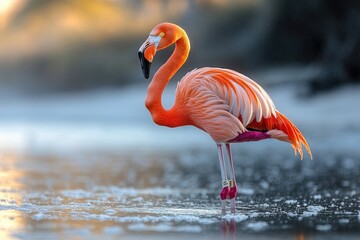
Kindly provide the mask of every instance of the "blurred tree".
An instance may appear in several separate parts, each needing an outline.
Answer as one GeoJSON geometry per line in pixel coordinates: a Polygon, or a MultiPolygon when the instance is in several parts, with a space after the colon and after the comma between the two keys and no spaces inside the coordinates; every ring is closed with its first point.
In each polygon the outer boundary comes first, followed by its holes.
{"type": "Polygon", "coordinates": [[[264,57],[263,61],[267,63],[271,62],[277,64],[288,62],[294,62],[307,63],[316,62],[320,64],[322,69],[321,74],[311,81],[310,85],[312,92],[335,87],[341,84],[352,82],[360,82],[360,2],[356,0],[340,1],[342,0],[306,0],[296,3],[284,0],[277,0],[277,13],[273,23],[264,43],[264,57]]]}
{"type": "Polygon", "coordinates": [[[31,0],[22,2],[22,4],[0,32],[0,82],[3,86],[10,85],[28,90],[71,90],[91,88],[103,86],[120,85],[134,81],[135,69],[138,65],[136,58],[136,51],[140,42],[136,37],[150,29],[154,25],[160,21],[163,16],[158,14],[164,12],[167,17],[172,18],[185,10],[186,5],[178,1],[169,1],[165,4],[161,1],[146,1],[84,0],[31,0]]]}
{"type": "MultiPolygon", "coordinates": [[[[312,91],[331,88],[345,83],[359,82],[360,42],[360,2],[355,0],[307,0],[296,2],[281,0],[231,0],[193,1],[163,0],[159,1],[147,0],[127,1],[117,0],[14,0],[13,7],[3,7],[0,13],[0,84],[3,89],[8,84],[28,90],[73,90],[107,86],[117,86],[142,80],[137,59],[136,51],[152,27],[159,22],[173,21],[183,26],[191,37],[192,51],[189,60],[183,71],[202,66],[216,66],[232,68],[242,72],[258,71],[262,69],[283,66],[284,69],[290,65],[315,65],[322,69],[319,75],[313,75],[309,85],[312,91]]],[[[159,53],[154,69],[168,57],[169,52],[159,53]]]]}

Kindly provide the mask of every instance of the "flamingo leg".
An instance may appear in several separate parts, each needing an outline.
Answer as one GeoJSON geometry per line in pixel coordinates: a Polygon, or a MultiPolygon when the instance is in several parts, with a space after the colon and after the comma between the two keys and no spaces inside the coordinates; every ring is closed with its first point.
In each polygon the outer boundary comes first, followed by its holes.
{"type": "Polygon", "coordinates": [[[229,183],[227,174],[226,169],[224,158],[223,149],[223,145],[221,144],[217,144],[219,158],[220,166],[222,181],[222,190],[220,193],[221,202],[222,214],[226,214],[226,199],[229,193],[229,183]]]}
{"type": "Polygon", "coordinates": [[[230,199],[230,203],[231,213],[235,213],[235,201],[237,193],[237,188],[235,174],[233,161],[232,157],[231,148],[229,143],[226,143],[226,149],[229,166],[230,175],[229,186],[230,189],[228,194],[230,199]]]}

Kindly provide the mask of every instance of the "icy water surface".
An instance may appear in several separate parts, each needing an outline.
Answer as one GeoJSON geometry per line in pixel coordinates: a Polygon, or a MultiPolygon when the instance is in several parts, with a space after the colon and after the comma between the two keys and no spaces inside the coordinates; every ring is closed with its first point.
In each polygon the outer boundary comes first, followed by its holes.
{"type": "Polygon", "coordinates": [[[236,162],[239,190],[237,201],[237,214],[221,216],[218,192],[220,188],[220,174],[214,148],[214,154],[199,150],[183,152],[179,154],[169,153],[106,154],[102,153],[57,156],[2,153],[0,164],[0,239],[62,239],[73,237],[91,239],[119,237],[123,238],[168,239],[196,238],[203,239],[290,239],[336,239],[340,236],[358,240],[360,233],[360,200],[359,177],[360,161],[355,157],[328,157],[327,161],[300,160],[281,154],[266,160],[258,154],[235,150],[236,157],[243,160],[236,162]]]}
{"type": "MultiPolygon", "coordinates": [[[[360,113],[358,106],[360,99],[360,87],[349,87],[334,92],[300,100],[292,89],[273,89],[270,94],[280,110],[296,123],[308,140],[314,155],[313,161],[306,154],[303,161],[293,154],[291,147],[286,143],[268,140],[260,142],[234,145],[233,152],[239,191],[236,214],[221,216],[219,194],[221,186],[219,165],[215,145],[206,134],[189,127],[174,129],[163,128],[153,124],[143,104],[145,89],[111,90],[84,93],[83,95],[28,99],[0,100],[0,239],[211,239],[359,239],[360,233],[360,113]]],[[[171,106],[171,101],[166,100],[167,106],[171,106]]]]}

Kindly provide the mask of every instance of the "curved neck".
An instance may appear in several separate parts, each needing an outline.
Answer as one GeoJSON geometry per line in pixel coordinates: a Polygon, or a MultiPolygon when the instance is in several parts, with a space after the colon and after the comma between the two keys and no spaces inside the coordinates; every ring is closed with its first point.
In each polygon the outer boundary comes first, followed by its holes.
{"type": "Polygon", "coordinates": [[[176,109],[173,107],[168,110],[164,109],[162,102],[162,94],[166,86],[170,80],[181,67],[185,62],[187,58],[190,51],[190,45],[189,40],[185,32],[181,38],[176,41],[174,51],[170,57],[165,64],[161,66],[155,74],[148,88],[145,104],[150,112],[155,123],[171,127],[182,125],[181,121],[181,117],[176,114],[176,109]]]}

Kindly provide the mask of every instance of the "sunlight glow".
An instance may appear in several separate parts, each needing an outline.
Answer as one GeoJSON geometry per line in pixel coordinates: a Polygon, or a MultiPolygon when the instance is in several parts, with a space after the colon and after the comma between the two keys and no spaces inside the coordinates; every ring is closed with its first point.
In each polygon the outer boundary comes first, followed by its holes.
{"type": "Polygon", "coordinates": [[[0,0],[0,31],[6,28],[11,19],[19,8],[28,0],[0,0]]]}
{"type": "Polygon", "coordinates": [[[14,5],[16,5],[17,1],[18,0],[1,0],[0,3],[0,14],[6,13],[10,10],[11,10],[14,5]]]}
{"type": "Polygon", "coordinates": [[[1,188],[0,193],[0,200],[2,208],[0,212],[0,239],[2,240],[15,239],[12,235],[14,232],[18,232],[23,229],[24,221],[20,212],[12,209],[14,206],[18,206],[22,201],[22,197],[19,191],[23,187],[19,179],[23,178],[22,177],[22,172],[17,170],[15,165],[18,159],[18,155],[11,153],[4,153],[3,150],[0,154],[0,161],[5,164],[0,167],[0,184],[1,188]]]}

